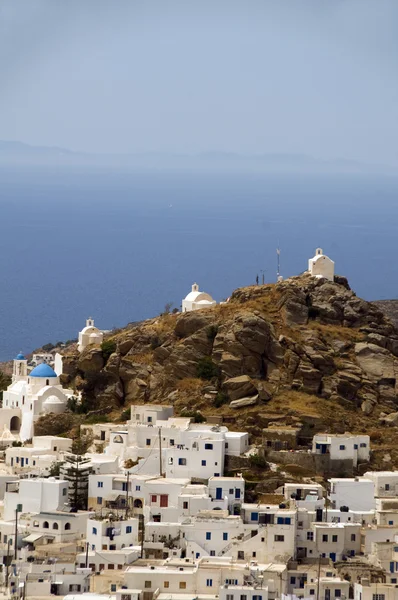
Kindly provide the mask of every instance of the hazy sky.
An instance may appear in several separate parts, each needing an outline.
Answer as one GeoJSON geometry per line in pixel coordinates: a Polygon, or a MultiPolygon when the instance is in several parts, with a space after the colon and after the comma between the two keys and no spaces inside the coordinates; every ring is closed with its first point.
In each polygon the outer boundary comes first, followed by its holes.
{"type": "Polygon", "coordinates": [[[113,152],[169,151],[174,152],[231,151],[243,153],[281,152],[310,154],[316,157],[343,157],[398,165],[398,0],[0,0],[0,138],[44,145],[56,145],[84,151],[113,152]]]}

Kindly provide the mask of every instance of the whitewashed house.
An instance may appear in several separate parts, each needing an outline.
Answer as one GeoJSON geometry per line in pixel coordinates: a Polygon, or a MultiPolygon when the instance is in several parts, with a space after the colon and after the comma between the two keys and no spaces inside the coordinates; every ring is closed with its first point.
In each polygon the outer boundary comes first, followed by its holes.
{"type": "Polygon", "coordinates": [[[92,517],[88,519],[87,524],[86,542],[88,543],[91,550],[96,550],[100,552],[104,550],[120,550],[126,547],[138,545],[138,537],[139,523],[138,519],[129,517],[125,518],[121,518],[114,514],[113,518],[109,517],[92,517]]]}
{"type": "Polygon", "coordinates": [[[370,437],[367,435],[337,434],[320,433],[313,436],[312,449],[312,453],[317,454],[325,454],[329,455],[331,461],[352,461],[353,467],[356,468],[358,463],[369,462],[370,458],[370,437]]]}
{"type": "Polygon", "coordinates": [[[360,478],[332,478],[328,480],[330,487],[329,498],[332,508],[339,509],[344,506],[354,511],[366,511],[375,509],[375,483],[370,479],[360,478]]]}
{"type": "Polygon", "coordinates": [[[308,267],[308,271],[312,277],[324,278],[333,281],[334,279],[334,273],[335,267],[334,262],[327,256],[323,254],[323,250],[321,248],[317,248],[314,257],[309,259],[308,267]]]}

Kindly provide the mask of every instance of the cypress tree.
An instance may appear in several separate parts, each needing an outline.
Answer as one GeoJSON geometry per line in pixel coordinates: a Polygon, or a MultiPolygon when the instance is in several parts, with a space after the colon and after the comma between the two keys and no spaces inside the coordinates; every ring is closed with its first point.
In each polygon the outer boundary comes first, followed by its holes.
{"type": "Polygon", "coordinates": [[[64,479],[69,482],[69,502],[74,512],[81,510],[87,510],[88,496],[88,491],[89,475],[91,471],[91,467],[87,466],[89,459],[81,456],[81,455],[70,454],[65,457],[64,469],[64,479]]]}

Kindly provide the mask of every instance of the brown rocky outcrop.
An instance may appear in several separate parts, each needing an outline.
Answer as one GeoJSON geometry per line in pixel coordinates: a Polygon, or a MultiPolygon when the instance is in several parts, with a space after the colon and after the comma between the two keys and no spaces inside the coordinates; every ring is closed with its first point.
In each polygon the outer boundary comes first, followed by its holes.
{"type": "Polygon", "coordinates": [[[283,395],[283,391],[295,390],[320,399],[330,399],[369,415],[380,403],[390,414],[398,404],[396,397],[396,374],[398,370],[398,331],[376,306],[357,297],[344,278],[339,277],[333,282],[304,275],[273,285],[255,286],[236,290],[228,303],[214,308],[174,315],[165,315],[139,324],[112,335],[117,350],[106,359],[99,347],[89,347],[80,355],[71,350],[64,359],[64,371],[69,383],[81,389],[92,405],[128,404],[134,402],[163,402],[169,398],[187,408],[208,403],[210,410],[214,403],[236,403],[230,406],[242,408],[269,401],[276,394],[283,395]],[[206,387],[206,378],[212,381],[206,387]],[[203,377],[202,385],[197,376],[203,377]]]}

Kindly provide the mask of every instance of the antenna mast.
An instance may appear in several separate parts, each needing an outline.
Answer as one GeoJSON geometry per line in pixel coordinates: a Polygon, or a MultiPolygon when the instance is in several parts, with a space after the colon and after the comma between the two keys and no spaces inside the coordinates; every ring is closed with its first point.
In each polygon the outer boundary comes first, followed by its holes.
{"type": "Polygon", "coordinates": [[[278,247],[276,251],[277,255],[277,281],[279,281],[280,275],[280,252],[279,241],[278,243],[278,247]]]}

